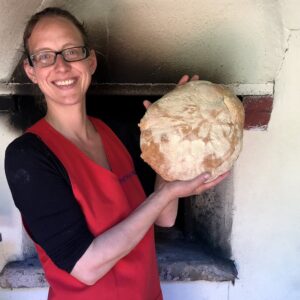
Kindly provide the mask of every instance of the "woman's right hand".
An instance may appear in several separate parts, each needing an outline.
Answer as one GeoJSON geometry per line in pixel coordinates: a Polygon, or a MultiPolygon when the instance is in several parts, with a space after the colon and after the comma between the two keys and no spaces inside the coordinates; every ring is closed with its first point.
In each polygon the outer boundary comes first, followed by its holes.
{"type": "Polygon", "coordinates": [[[178,206],[178,198],[186,197],[199,194],[213,187],[219,183],[227,177],[230,173],[225,173],[214,180],[209,182],[206,181],[210,178],[209,173],[204,173],[191,180],[167,182],[158,175],[157,176],[155,193],[161,194],[162,198],[166,200],[166,205],[160,213],[155,221],[156,225],[163,227],[172,227],[175,223],[177,214],[178,206]]]}
{"type": "Polygon", "coordinates": [[[161,190],[162,193],[166,193],[167,197],[171,199],[185,197],[200,194],[207,190],[212,188],[229,176],[230,172],[226,172],[215,179],[211,181],[207,182],[210,177],[210,173],[203,173],[194,178],[190,180],[182,181],[177,180],[172,182],[166,182],[160,186],[158,190],[161,190]]]}

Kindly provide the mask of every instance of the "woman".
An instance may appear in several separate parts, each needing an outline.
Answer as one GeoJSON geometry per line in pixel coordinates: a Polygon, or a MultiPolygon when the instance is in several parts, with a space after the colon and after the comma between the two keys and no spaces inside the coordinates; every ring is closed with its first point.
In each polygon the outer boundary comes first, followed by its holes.
{"type": "MultiPolygon", "coordinates": [[[[205,183],[210,174],[203,174],[192,180],[184,182],[160,182],[156,191],[146,198],[136,174],[129,154],[115,135],[102,121],[86,116],[86,92],[90,84],[92,75],[96,71],[97,62],[94,50],[90,49],[88,39],[84,28],[69,12],[56,8],[47,8],[30,19],[24,33],[24,46],[27,57],[24,61],[24,69],[31,81],[38,85],[45,98],[47,109],[46,116],[28,129],[26,133],[11,143],[7,148],[5,165],[8,182],[16,205],[20,211],[24,225],[33,240],[50,286],[49,300],[81,299],[134,299],[149,300],[162,299],[155,253],[153,227],[154,223],[163,226],[170,226],[174,224],[177,212],[178,198],[200,193],[222,181],[227,175],[222,176],[210,183],[205,183]]],[[[179,83],[183,84],[188,80],[188,76],[184,76],[179,83]]],[[[146,107],[150,104],[145,102],[146,107]]]]}

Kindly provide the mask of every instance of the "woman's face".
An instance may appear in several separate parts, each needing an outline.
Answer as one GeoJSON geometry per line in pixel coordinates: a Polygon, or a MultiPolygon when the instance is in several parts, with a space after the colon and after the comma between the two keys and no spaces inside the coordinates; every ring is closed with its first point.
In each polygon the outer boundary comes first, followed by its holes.
{"type": "MultiPolygon", "coordinates": [[[[74,62],[66,62],[61,55],[57,55],[55,64],[45,67],[33,67],[29,65],[28,61],[24,61],[24,68],[28,76],[33,82],[38,84],[45,97],[48,107],[55,104],[64,105],[70,105],[84,102],[86,92],[91,82],[91,77],[95,70],[97,65],[96,59],[94,51],[91,51],[90,56],[83,60],[74,62]]],[[[45,17],[36,24],[28,41],[28,46],[30,55],[35,54],[41,51],[49,50],[54,51],[61,51],[67,48],[79,46],[83,46],[83,39],[81,33],[73,23],[62,17],[45,17]]]]}

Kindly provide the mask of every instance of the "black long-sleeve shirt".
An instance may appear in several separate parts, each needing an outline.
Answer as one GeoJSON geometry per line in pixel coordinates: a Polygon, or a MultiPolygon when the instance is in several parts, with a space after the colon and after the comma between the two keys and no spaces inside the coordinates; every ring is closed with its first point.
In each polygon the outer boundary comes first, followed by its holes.
{"type": "Polygon", "coordinates": [[[70,273],[76,263],[90,245],[94,238],[88,227],[80,207],[73,194],[69,177],[64,167],[58,159],[44,143],[35,135],[31,133],[26,133],[13,141],[7,148],[5,156],[5,170],[8,183],[16,206],[20,212],[25,226],[32,239],[44,249],[47,254],[58,267],[70,273]]]}

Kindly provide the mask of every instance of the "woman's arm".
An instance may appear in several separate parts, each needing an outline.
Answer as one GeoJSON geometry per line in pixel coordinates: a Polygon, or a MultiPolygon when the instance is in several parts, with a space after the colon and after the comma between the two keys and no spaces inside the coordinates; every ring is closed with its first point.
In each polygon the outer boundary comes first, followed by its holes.
{"type": "Polygon", "coordinates": [[[15,204],[21,213],[24,224],[34,242],[41,246],[57,267],[70,273],[75,264],[85,252],[92,242],[94,238],[88,227],[84,216],[78,202],[74,196],[68,175],[64,167],[58,159],[42,141],[35,135],[30,133],[26,133],[11,143],[7,148],[5,158],[5,170],[7,179],[13,198],[15,204]]]}
{"type": "Polygon", "coordinates": [[[173,201],[179,197],[186,197],[191,195],[198,194],[215,185],[225,178],[227,174],[220,177],[214,181],[207,183],[204,182],[209,178],[209,174],[202,174],[194,179],[186,181],[178,181],[166,183],[150,196],[134,211],[125,219],[113,227],[94,239],[92,243],[85,253],[76,263],[71,273],[74,277],[88,285],[92,285],[109,271],[119,260],[125,256],[140,242],[154,222],[158,219],[161,214],[170,204],[173,201]]]}

